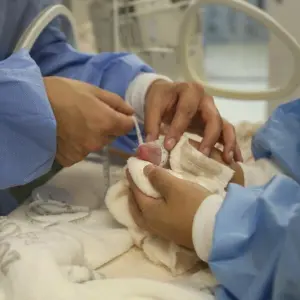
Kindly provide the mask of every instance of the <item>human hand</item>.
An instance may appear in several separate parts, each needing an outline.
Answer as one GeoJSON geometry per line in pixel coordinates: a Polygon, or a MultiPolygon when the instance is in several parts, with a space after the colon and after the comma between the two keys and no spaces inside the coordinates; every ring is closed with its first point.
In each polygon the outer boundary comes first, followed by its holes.
{"type": "Polygon", "coordinates": [[[146,95],[145,112],[145,129],[147,136],[147,141],[152,141],[158,138],[161,123],[170,124],[165,141],[165,148],[170,151],[179,140],[182,135],[186,130],[203,136],[203,139],[198,149],[203,153],[208,156],[216,143],[219,142],[224,145],[224,150],[222,155],[225,162],[230,163],[233,158],[237,161],[242,161],[242,156],[238,145],[236,141],[235,130],[233,126],[227,121],[221,118],[217,108],[215,106],[213,98],[206,94],[202,86],[197,83],[173,83],[163,80],[156,80],[150,87],[146,95]]]}
{"type": "Polygon", "coordinates": [[[134,124],[131,116],[135,111],[117,95],[83,82],[59,77],[46,77],[44,80],[47,94],[57,122],[57,150],[56,159],[61,165],[66,167],[78,162],[85,158],[90,153],[100,149],[109,143],[118,136],[125,135],[133,128],[134,124]]]}
{"type": "Polygon", "coordinates": [[[129,208],[132,216],[136,224],[141,228],[166,239],[188,248],[193,249],[192,233],[193,219],[200,205],[211,193],[205,189],[194,183],[174,177],[164,169],[153,165],[148,165],[143,171],[153,186],[163,197],[156,199],[144,195],[134,183],[128,171],[127,175],[130,185],[131,195],[129,199],[129,208]]]}

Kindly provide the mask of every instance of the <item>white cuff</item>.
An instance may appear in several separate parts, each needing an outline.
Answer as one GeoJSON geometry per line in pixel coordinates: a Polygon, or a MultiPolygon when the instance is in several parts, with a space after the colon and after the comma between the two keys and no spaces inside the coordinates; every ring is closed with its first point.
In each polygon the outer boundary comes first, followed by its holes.
{"type": "Polygon", "coordinates": [[[212,246],[216,215],[221,207],[223,201],[223,197],[219,195],[212,195],[207,197],[200,206],[194,218],[193,224],[192,235],[193,242],[195,250],[198,256],[202,261],[207,262],[209,258],[212,246]]]}
{"type": "Polygon", "coordinates": [[[154,81],[161,79],[167,81],[172,82],[172,80],[166,76],[160,75],[153,73],[143,73],[139,75],[130,83],[130,84],[126,92],[125,99],[125,101],[129,103],[134,109],[136,113],[136,115],[139,121],[143,121],[144,119],[144,110],[145,100],[148,89],[154,81]]]}

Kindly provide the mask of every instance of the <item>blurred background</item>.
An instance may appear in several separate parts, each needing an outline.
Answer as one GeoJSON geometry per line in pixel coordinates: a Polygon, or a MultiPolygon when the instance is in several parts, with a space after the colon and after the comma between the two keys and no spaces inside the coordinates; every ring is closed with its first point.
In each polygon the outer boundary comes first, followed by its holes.
{"type": "MultiPolygon", "coordinates": [[[[189,55],[198,73],[206,80],[219,86],[244,90],[261,90],[276,86],[282,85],[291,73],[293,65],[290,54],[276,37],[257,21],[236,10],[220,5],[207,5],[199,9],[198,16],[194,21],[194,32],[189,44],[189,55]]],[[[188,7],[194,0],[64,0],[65,4],[71,9],[77,21],[80,35],[80,46],[83,51],[90,52],[117,51],[133,51],[149,64],[158,72],[166,75],[175,80],[182,80],[182,73],[178,61],[178,47],[181,21],[188,7]]],[[[276,106],[287,99],[283,99],[270,103],[263,101],[240,101],[227,99],[215,98],[222,115],[234,123],[244,120],[255,121],[263,121],[276,106]]],[[[269,13],[295,35],[297,16],[295,12],[300,10],[300,1],[294,0],[244,0],[269,13]]],[[[297,90],[294,95],[290,95],[290,100],[298,94],[297,90]]]]}

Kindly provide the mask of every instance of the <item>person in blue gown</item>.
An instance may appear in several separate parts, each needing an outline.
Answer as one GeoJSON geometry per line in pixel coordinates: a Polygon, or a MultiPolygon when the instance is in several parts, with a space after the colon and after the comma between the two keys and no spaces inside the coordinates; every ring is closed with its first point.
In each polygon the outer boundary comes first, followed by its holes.
{"type": "Polygon", "coordinates": [[[212,244],[209,251],[207,260],[210,268],[219,283],[215,290],[216,300],[293,300],[300,299],[300,162],[300,99],[278,106],[267,122],[258,131],[255,135],[252,142],[252,151],[255,159],[266,159],[271,161],[281,172],[264,185],[244,187],[243,184],[229,184],[225,199],[216,195],[212,195],[204,189],[170,175],[160,167],[148,167],[145,171],[150,181],[163,197],[161,206],[156,198],[152,207],[150,199],[139,191],[129,176],[133,196],[131,200],[131,210],[137,224],[155,233],[197,251],[200,258],[203,251],[202,245],[208,242],[202,233],[209,232],[207,220],[216,206],[215,222],[212,231],[212,244]]]}

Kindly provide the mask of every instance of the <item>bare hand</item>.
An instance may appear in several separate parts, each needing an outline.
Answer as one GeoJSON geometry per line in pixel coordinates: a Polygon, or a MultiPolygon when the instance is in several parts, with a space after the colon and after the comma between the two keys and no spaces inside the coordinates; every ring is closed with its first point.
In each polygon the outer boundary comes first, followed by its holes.
{"type": "Polygon", "coordinates": [[[63,166],[69,166],[82,160],[91,152],[99,150],[118,136],[127,134],[134,126],[131,116],[134,112],[132,108],[119,97],[119,96],[83,82],[59,77],[46,77],[44,81],[49,100],[53,110],[57,123],[57,149],[56,160],[63,166]]]}
{"type": "Polygon", "coordinates": [[[130,183],[131,195],[129,205],[132,216],[138,226],[156,235],[175,242],[177,244],[182,245],[193,250],[192,231],[193,219],[199,207],[205,198],[210,195],[210,192],[196,184],[183,180],[177,178],[171,175],[164,169],[150,165],[144,169],[144,174],[148,177],[151,183],[161,194],[163,198],[156,199],[146,196],[140,191],[131,178],[127,171],[127,177],[130,183]]]}
{"type": "Polygon", "coordinates": [[[203,139],[199,147],[201,152],[208,156],[216,143],[220,142],[224,145],[223,158],[227,163],[231,163],[233,158],[237,161],[242,161],[241,153],[236,141],[235,130],[233,126],[228,122],[220,117],[218,110],[215,105],[213,98],[206,94],[201,85],[197,83],[172,83],[162,80],[157,80],[149,88],[146,99],[145,112],[145,129],[147,136],[147,141],[152,141],[158,138],[161,123],[170,124],[165,141],[165,148],[170,151],[179,140],[184,132],[188,131],[202,135],[203,139]]]}

